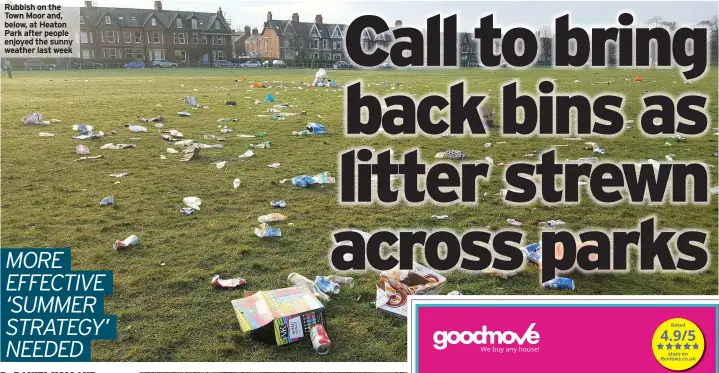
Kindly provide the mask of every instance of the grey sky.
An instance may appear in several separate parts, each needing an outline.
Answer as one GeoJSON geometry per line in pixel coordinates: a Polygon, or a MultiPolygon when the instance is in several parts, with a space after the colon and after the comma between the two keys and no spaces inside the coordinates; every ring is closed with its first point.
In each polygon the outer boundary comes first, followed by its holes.
{"type": "MultiPolygon", "coordinates": [[[[570,12],[573,24],[588,26],[599,26],[616,25],[616,16],[622,11],[631,11],[635,16],[635,23],[644,22],[653,16],[659,16],[680,24],[695,24],[702,20],[714,17],[718,12],[717,1],[641,1],[637,2],[617,1],[583,1],[561,2],[537,1],[462,1],[458,2],[442,1],[328,1],[311,0],[299,1],[273,1],[269,0],[251,1],[223,0],[198,1],[184,0],[164,0],[163,9],[213,11],[221,7],[235,29],[246,25],[261,28],[268,11],[272,11],[274,19],[289,19],[294,12],[299,13],[301,21],[313,21],[316,14],[322,14],[325,23],[349,23],[360,15],[371,14],[381,16],[392,26],[395,20],[402,20],[405,26],[423,28],[427,17],[440,13],[445,16],[458,13],[461,31],[472,31],[483,14],[495,13],[495,23],[503,27],[523,25],[535,29],[545,25],[552,25],[555,16],[570,12]]],[[[96,0],[98,6],[139,8],[152,8],[154,0],[96,0]]],[[[82,0],[54,0],[53,3],[67,6],[82,6],[82,0]]],[[[48,3],[48,0],[16,0],[15,3],[48,3]]]]}

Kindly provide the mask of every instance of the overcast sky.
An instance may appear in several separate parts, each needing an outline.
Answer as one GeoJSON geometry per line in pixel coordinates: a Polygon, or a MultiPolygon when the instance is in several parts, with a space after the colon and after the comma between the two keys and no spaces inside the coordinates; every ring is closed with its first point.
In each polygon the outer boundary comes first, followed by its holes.
{"type": "MultiPolygon", "coordinates": [[[[274,19],[288,20],[294,12],[299,13],[300,21],[313,21],[316,14],[322,14],[325,23],[350,23],[359,16],[369,14],[381,16],[392,26],[395,20],[402,20],[405,26],[423,28],[428,17],[438,14],[445,16],[458,14],[461,31],[471,31],[484,14],[493,13],[499,26],[508,27],[521,25],[536,29],[545,25],[552,25],[555,16],[570,13],[573,24],[588,26],[601,26],[616,25],[616,17],[622,11],[629,11],[635,15],[635,23],[643,22],[656,15],[681,24],[695,24],[702,20],[714,17],[718,12],[717,1],[690,2],[686,1],[583,1],[561,2],[537,1],[402,1],[323,1],[316,0],[296,1],[279,1],[265,0],[253,1],[219,0],[200,1],[184,0],[163,0],[163,9],[213,12],[221,7],[234,28],[241,28],[245,25],[261,28],[268,11],[272,12],[274,19]]],[[[152,8],[155,0],[95,0],[98,7],[152,8]]],[[[80,0],[53,0],[52,3],[68,6],[81,6],[85,3],[80,0]]],[[[15,0],[14,3],[48,3],[48,0],[15,0]]]]}

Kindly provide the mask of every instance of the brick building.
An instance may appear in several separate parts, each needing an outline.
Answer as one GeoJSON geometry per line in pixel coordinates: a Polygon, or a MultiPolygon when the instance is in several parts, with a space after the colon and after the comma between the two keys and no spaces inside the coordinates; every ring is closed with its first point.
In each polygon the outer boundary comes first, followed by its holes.
{"type": "Polygon", "coordinates": [[[143,9],[95,7],[91,1],[85,1],[85,6],[81,9],[79,42],[81,46],[81,59],[102,59],[109,58],[146,60],[165,59],[177,62],[200,63],[210,63],[215,60],[232,57],[233,46],[231,41],[232,29],[225,19],[220,8],[216,13],[207,13],[187,11],[174,11],[162,10],[162,1],[154,1],[154,9],[143,9]]]}
{"type": "Polygon", "coordinates": [[[272,12],[268,12],[266,21],[261,36],[251,41],[254,45],[258,57],[289,59],[308,59],[345,60],[344,47],[345,31],[348,26],[341,24],[332,24],[324,23],[322,15],[316,15],[313,22],[300,22],[298,13],[294,13],[289,20],[273,20],[272,12]]]}

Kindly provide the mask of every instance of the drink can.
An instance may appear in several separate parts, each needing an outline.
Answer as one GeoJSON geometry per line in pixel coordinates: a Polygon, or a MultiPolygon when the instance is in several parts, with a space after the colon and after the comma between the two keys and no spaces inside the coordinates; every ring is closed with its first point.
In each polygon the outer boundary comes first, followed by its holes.
{"type": "Polygon", "coordinates": [[[315,286],[321,291],[326,294],[337,294],[340,292],[340,288],[339,284],[329,280],[326,278],[321,276],[317,276],[315,282],[315,286]]]}
{"type": "Polygon", "coordinates": [[[310,335],[312,342],[313,348],[318,354],[323,355],[328,354],[331,349],[331,342],[327,334],[325,327],[321,324],[316,324],[311,328],[310,335]]]}
{"type": "Polygon", "coordinates": [[[122,249],[134,247],[138,243],[139,239],[136,235],[131,235],[124,240],[122,241],[118,240],[114,243],[113,248],[117,250],[122,249]]]}
{"type": "Polygon", "coordinates": [[[572,279],[560,277],[558,277],[546,282],[542,284],[545,289],[571,290],[575,290],[575,283],[572,279]]]}
{"type": "Polygon", "coordinates": [[[533,251],[528,253],[527,256],[528,260],[536,265],[540,268],[541,268],[542,264],[542,257],[541,250],[536,250],[538,251],[533,251]]]}
{"type": "Polygon", "coordinates": [[[523,255],[528,256],[530,252],[535,252],[541,249],[542,246],[540,241],[537,243],[533,243],[527,246],[520,248],[520,250],[525,254],[523,255]]]}

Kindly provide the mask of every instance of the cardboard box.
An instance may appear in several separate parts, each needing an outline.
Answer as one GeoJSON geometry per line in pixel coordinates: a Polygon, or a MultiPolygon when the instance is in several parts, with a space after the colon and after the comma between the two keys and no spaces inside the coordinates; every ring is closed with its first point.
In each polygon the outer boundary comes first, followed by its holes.
{"type": "Polygon", "coordinates": [[[232,300],[232,305],[243,332],[250,332],[258,339],[269,344],[284,345],[307,339],[309,339],[310,329],[316,324],[325,325],[325,312],[324,307],[308,289],[292,287],[268,291],[261,291],[254,293],[245,292],[245,298],[232,300]]]}
{"type": "Polygon", "coordinates": [[[382,272],[377,286],[376,297],[376,307],[380,310],[402,318],[407,318],[407,303],[409,295],[438,294],[446,282],[446,278],[431,269],[414,262],[413,270],[409,271],[405,270],[397,270],[382,272]]]}

